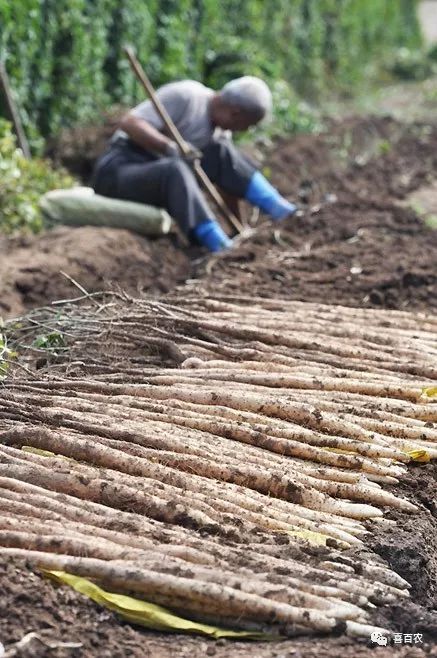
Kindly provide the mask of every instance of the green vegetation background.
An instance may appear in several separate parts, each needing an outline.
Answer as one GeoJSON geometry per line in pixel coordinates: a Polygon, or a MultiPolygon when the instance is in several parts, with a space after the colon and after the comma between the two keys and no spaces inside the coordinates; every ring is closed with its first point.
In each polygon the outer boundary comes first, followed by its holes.
{"type": "Polygon", "coordinates": [[[412,51],[420,46],[421,40],[414,0],[0,0],[0,58],[5,62],[20,104],[26,130],[35,146],[40,137],[56,134],[60,128],[74,123],[92,120],[113,104],[130,105],[144,96],[130,71],[121,49],[126,42],[134,45],[154,84],[187,77],[198,79],[215,88],[232,78],[244,74],[258,74],[269,81],[275,94],[276,115],[283,129],[306,128],[307,115],[299,110],[298,96],[313,97],[323,88],[329,88],[333,83],[343,89],[359,84],[401,47],[412,51]]]}

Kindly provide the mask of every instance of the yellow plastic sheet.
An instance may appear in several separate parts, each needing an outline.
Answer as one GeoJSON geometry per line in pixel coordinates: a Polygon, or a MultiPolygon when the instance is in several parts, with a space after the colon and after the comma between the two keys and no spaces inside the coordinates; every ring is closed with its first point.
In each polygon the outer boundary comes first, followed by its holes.
{"type": "Polygon", "coordinates": [[[270,640],[279,638],[261,632],[239,631],[229,630],[192,621],[178,616],[163,607],[125,595],[107,592],[87,579],[60,571],[49,571],[43,570],[44,574],[56,581],[70,586],[78,592],[88,597],[97,603],[117,613],[124,619],[132,623],[154,630],[170,632],[199,634],[204,635],[217,639],[221,638],[257,640],[270,640]]]}
{"type": "Polygon", "coordinates": [[[432,398],[437,397],[437,387],[427,387],[422,389],[422,394],[427,397],[432,398]]]}
{"type": "Polygon", "coordinates": [[[407,453],[411,458],[414,461],[422,463],[426,463],[430,462],[431,459],[429,453],[424,449],[417,449],[413,450],[407,451],[407,453]]]}

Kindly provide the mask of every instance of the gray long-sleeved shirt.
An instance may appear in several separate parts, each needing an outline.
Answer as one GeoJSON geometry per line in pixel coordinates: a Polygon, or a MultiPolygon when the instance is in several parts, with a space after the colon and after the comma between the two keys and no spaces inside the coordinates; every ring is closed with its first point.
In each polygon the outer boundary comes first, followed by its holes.
{"type": "MultiPolygon", "coordinates": [[[[215,129],[211,123],[209,111],[210,102],[215,92],[201,83],[193,80],[183,80],[167,84],[158,89],[157,95],[181,134],[184,140],[196,147],[202,149],[215,138],[226,135],[231,136],[219,129],[215,129]]],[[[131,111],[134,115],[145,120],[160,132],[165,132],[165,125],[149,99],[141,103],[131,111]]],[[[124,131],[119,130],[114,134],[114,139],[120,137],[128,137],[124,131]]]]}

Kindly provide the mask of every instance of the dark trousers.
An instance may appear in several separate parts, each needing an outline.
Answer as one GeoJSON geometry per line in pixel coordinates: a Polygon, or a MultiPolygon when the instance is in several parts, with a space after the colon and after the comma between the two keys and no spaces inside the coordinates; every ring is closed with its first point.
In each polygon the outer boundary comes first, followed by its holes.
{"type": "MultiPolygon", "coordinates": [[[[98,161],[95,169],[93,186],[96,192],[105,196],[152,205],[166,209],[188,236],[194,227],[204,220],[213,218],[214,214],[207,202],[190,165],[180,158],[158,158],[138,147],[128,140],[119,139],[98,161]]],[[[256,168],[247,160],[228,139],[210,143],[203,151],[202,166],[212,182],[218,185],[222,190],[239,198],[244,198],[250,180],[256,168]]]]}

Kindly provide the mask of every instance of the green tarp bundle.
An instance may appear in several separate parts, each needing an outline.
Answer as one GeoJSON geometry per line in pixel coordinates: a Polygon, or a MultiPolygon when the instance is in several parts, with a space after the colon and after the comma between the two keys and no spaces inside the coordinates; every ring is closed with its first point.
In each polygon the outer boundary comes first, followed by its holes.
{"type": "Polygon", "coordinates": [[[51,224],[62,224],[74,226],[83,226],[88,225],[127,229],[146,236],[159,236],[169,232],[172,220],[169,214],[163,209],[142,204],[105,197],[94,193],[91,188],[83,187],[77,187],[72,189],[54,190],[44,195],[40,201],[40,206],[46,218],[51,224]]]}

